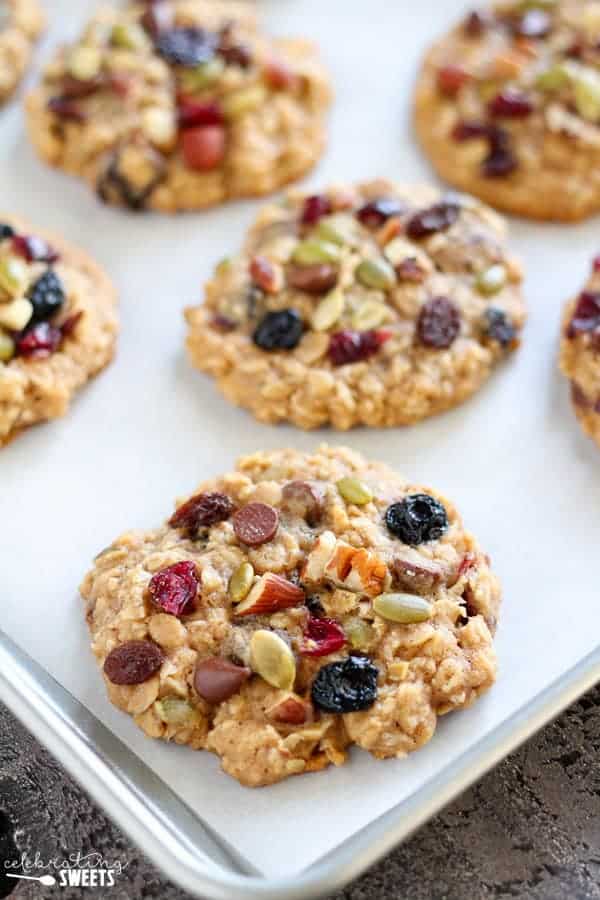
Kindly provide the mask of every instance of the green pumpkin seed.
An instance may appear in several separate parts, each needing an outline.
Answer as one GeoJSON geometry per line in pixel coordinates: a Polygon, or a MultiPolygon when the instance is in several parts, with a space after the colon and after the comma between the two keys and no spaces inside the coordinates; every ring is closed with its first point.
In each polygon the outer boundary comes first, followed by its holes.
{"type": "Polygon", "coordinates": [[[345,297],[341,290],[335,289],[328,294],[319,304],[314,311],[311,322],[313,329],[320,332],[326,331],[334,325],[339,319],[344,311],[345,301],[345,297]]]}
{"type": "Polygon", "coordinates": [[[188,725],[193,723],[198,717],[197,710],[192,707],[187,701],[175,696],[167,696],[155,702],[154,706],[161,720],[167,724],[174,725],[188,725]]]}
{"type": "Polygon", "coordinates": [[[217,82],[223,73],[225,68],[225,63],[221,57],[216,57],[199,65],[193,69],[182,72],[181,80],[182,86],[185,91],[192,93],[203,90],[217,82]]]}
{"type": "Polygon", "coordinates": [[[293,262],[302,265],[312,265],[320,263],[337,263],[340,258],[340,248],[334,243],[323,240],[309,238],[299,243],[294,250],[292,257],[293,262]]]}
{"type": "Polygon", "coordinates": [[[15,353],[15,344],[10,336],[0,331],[0,362],[7,362],[11,360],[15,353]]]}
{"type": "Polygon", "coordinates": [[[69,55],[67,63],[67,70],[75,79],[83,81],[89,81],[95,78],[99,74],[102,63],[102,55],[100,50],[95,47],[81,45],[73,49],[69,55]]]}
{"type": "Polygon", "coordinates": [[[387,620],[402,624],[410,624],[423,622],[431,618],[433,610],[432,605],[421,596],[402,593],[388,593],[380,595],[373,600],[373,609],[378,615],[387,620]]]}
{"type": "Polygon", "coordinates": [[[111,43],[116,47],[132,50],[140,50],[149,48],[150,44],[146,33],[142,27],[135,23],[118,23],[113,26],[111,34],[111,43]]]}
{"type": "Polygon", "coordinates": [[[238,603],[244,599],[249,592],[252,585],[255,573],[252,565],[248,562],[243,562],[236,570],[231,577],[229,584],[229,594],[231,599],[234,603],[238,603]]]}
{"type": "Polygon", "coordinates": [[[573,80],[575,94],[574,98],[577,111],[582,118],[593,123],[600,121],[600,73],[590,69],[586,69],[575,76],[573,80]]]}
{"type": "Polygon", "coordinates": [[[222,101],[222,111],[226,118],[231,119],[237,118],[259,107],[265,102],[267,95],[266,87],[257,84],[231,93],[225,96],[222,101]]]}
{"type": "Polygon", "coordinates": [[[396,282],[394,269],[383,259],[368,259],[361,262],[357,267],[355,271],[355,276],[360,283],[369,288],[386,291],[393,287],[396,282]]]}
{"type": "Polygon", "coordinates": [[[551,92],[559,90],[568,85],[571,79],[571,74],[569,68],[563,63],[557,63],[541,73],[537,76],[535,84],[539,90],[551,92]]]}
{"type": "Polygon", "coordinates": [[[364,331],[376,328],[384,322],[388,314],[388,308],[385,304],[376,301],[366,300],[354,311],[351,321],[352,328],[359,331],[364,331]]]}
{"type": "Polygon", "coordinates": [[[342,215],[332,215],[322,218],[319,222],[315,230],[315,234],[321,239],[342,246],[351,242],[355,236],[354,222],[350,217],[342,215]]]}
{"type": "Polygon", "coordinates": [[[344,629],[348,642],[353,649],[360,649],[364,650],[370,647],[375,637],[375,632],[372,626],[367,622],[359,618],[352,618],[344,623],[344,629]]]}
{"type": "Polygon", "coordinates": [[[478,291],[485,296],[491,296],[497,293],[503,289],[507,282],[507,272],[505,267],[500,264],[495,264],[482,271],[476,278],[476,286],[478,291]]]}
{"type": "Polygon", "coordinates": [[[346,502],[361,506],[367,504],[374,498],[370,488],[357,478],[348,476],[341,479],[337,482],[337,487],[340,494],[346,502]]]}
{"type": "Polygon", "coordinates": [[[283,690],[292,690],[296,676],[296,667],[294,655],[286,642],[273,631],[259,629],[253,633],[250,643],[250,660],[251,668],[269,684],[283,690]]]}
{"type": "Polygon", "coordinates": [[[23,294],[28,285],[29,279],[29,273],[28,268],[25,262],[19,258],[11,255],[0,258],[0,288],[11,297],[17,297],[23,294]]]}

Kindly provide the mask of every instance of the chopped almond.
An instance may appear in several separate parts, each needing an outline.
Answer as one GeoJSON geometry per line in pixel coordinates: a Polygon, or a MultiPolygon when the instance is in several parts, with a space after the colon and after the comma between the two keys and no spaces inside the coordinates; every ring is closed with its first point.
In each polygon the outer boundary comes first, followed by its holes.
{"type": "Polygon", "coordinates": [[[271,613],[304,603],[305,593],[301,588],[282,577],[272,573],[267,573],[260,578],[250,591],[245,599],[234,608],[234,615],[239,616],[257,615],[271,613]]]}

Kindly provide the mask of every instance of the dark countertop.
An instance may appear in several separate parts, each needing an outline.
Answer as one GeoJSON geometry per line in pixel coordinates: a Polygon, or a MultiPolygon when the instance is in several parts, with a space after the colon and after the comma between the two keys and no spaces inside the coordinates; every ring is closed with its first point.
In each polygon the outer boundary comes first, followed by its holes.
{"type": "MultiPolygon", "coordinates": [[[[600,769],[597,754],[600,738],[600,686],[588,694],[554,722],[363,877],[330,900],[476,900],[510,898],[526,900],[586,900],[600,897],[600,769]]],[[[42,888],[37,884],[20,882],[10,897],[35,900],[57,897],[73,900],[94,895],[120,900],[184,900],[188,896],[164,880],[53,761],[52,757],[0,706],[0,819],[7,814],[16,827],[19,850],[49,858],[77,851],[88,852],[95,850],[129,865],[112,889],[95,888],[42,888]]],[[[0,820],[0,859],[4,845],[0,820]]],[[[0,897],[7,896],[0,886],[0,897]]]]}

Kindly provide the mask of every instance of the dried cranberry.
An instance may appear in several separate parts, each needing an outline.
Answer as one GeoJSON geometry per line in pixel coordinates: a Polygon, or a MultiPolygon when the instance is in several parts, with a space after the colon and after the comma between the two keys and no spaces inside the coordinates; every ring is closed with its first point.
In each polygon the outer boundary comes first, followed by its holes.
{"type": "Polygon", "coordinates": [[[438,89],[444,96],[455,97],[470,78],[469,74],[462,66],[454,64],[448,64],[439,69],[437,75],[437,83],[438,89]]]}
{"type": "Polygon", "coordinates": [[[211,59],[214,55],[216,48],[216,40],[214,35],[199,27],[183,27],[181,28],[174,28],[161,32],[156,39],[155,46],[159,55],[169,63],[186,67],[194,67],[211,59]]]}
{"type": "Polygon", "coordinates": [[[16,343],[16,352],[18,356],[33,359],[41,359],[49,356],[59,348],[63,336],[61,329],[54,326],[47,322],[39,322],[19,337],[16,343]]]}
{"type": "Polygon", "coordinates": [[[457,203],[442,202],[428,208],[416,214],[408,221],[406,229],[407,235],[413,239],[420,239],[448,229],[457,221],[460,213],[460,207],[457,203]]]}
{"type": "Polygon", "coordinates": [[[293,309],[268,312],[259,323],[253,334],[253,341],[260,348],[266,351],[289,350],[294,349],[301,340],[304,329],[303,320],[297,311],[293,309]]]}
{"type": "Polygon", "coordinates": [[[314,225],[324,216],[329,214],[332,210],[331,201],[326,195],[312,195],[305,198],[300,217],[301,224],[306,225],[314,225]]]}
{"type": "Polygon", "coordinates": [[[485,311],[485,332],[488,337],[500,343],[502,347],[507,347],[515,340],[516,334],[516,329],[504,311],[494,307],[491,307],[485,311]]]}
{"type": "Polygon", "coordinates": [[[488,104],[488,110],[490,115],[494,117],[513,118],[524,118],[529,116],[533,111],[533,106],[531,100],[522,92],[514,88],[506,88],[495,96],[488,104]]]}
{"type": "Polygon", "coordinates": [[[395,198],[387,197],[382,197],[369,201],[357,210],[356,216],[362,224],[369,228],[377,228],[384,224],[389,218],[399,216],[406,210],[405,205],[395,198]]]}
{"type": "Polygon", "coordinates": [[[226,135],[225,128],[219,124],[184,129],[181,134],[181,149],[184,162],[189,169],[196,171],[210,171],[220,165],[226,153],[226,135]]]}
{"type": "Polygon", "coordinates": [[[236,322],[223,314],[217,313],[211,318],[211,325],[219,331],[226,333],[236,329],[236,322]]]}
{"type": "Polygon", "coordinates": [[[391,332],[383,329],[379,329],[362,332],[344,330],[331,334],[328,351],[329,358],[333,365],[338,366],[366,360],[378,352],[381,347],[391,336],[391,332]]]}
{"type": "Polygon", "coordinates": [[[484,138],[488,137],[490,132],[489,126],[484,123],[476,121],[461,121],[457,123],[452,132],[452,136],[454,140],[461,142],[473,139],[484,138]]]}
{"type": "Polygon", "coordinates": [[[600,273],[600,254],[593,259],[592,266],[592,271],[595,273],[600,273]]]}
{"type": "Polygon", "coordinates": [[[490,142],[490,151],[482,165],[482,172],[487,177],[504,177],[515,171],[518,167],[518,161],[510,145],[510,137],[508,133],[502,129],[496,128],[491,130],[489,134],[490,142]]]}
{"type": "Polygon", "coordinates": [[[87,115],[75,101],[67,97],[58,96],[60,97],[53,97],[48,100],[47,106],[48,110],[56,115],[60,118],[76,122],[82,122],[86,120],[87,115]]]}
{"type": "Polygon", "coordinates": [[[319,657],[331,654],[341,649],[346,642],[346,636],[341,626],[332,619],[320,617],[315,619],[311,616],[308,621],[306,630],[304,634],[305,642],[300,651],[304,656],[319,657]]]}
{"type": "Polygon", "coordinates": [[[234,511],[233,501],[226,495],[220,492],[208,492],[193,496],[175,511],[169,520],[169,525],[174,528],[185,528],[194,533],[199,527],[207,527],[228,519],[234,511]]]}
{"type": "Polygon", "coordinates": [[[222,125],[224,120],[222,109],[218,101],[198,102],[185,98],[180,101],[178,109],[178,113],[179,127],[184,128],[212,125],[222,125]]]}
{"type": "Polygon", "coordinates": [[[577,335],[582,334],[600,331],[600,293],[585,291],[580,294],[570,323],[567,329],[567,338],[574,339],[577,335]]]}
{"type": "Polygon", "coordinates": [[[159,571],[151,578],[148,588],[150,596],[154,604],[158,606],[166,613],[179,616],[192,612],[195,607],[195,601],[198,592],[199,580],[195,563],[190,561],[183,561],[169,566],[159,571]]]}
{"type": "Polygon", "coordinates": [[[514,24],[513,31],[517,36],[532,39],[540,39],[546,37],[550,32],[552,28],[552,20],[550,16],[546,11],[536,8],[527,10],[514,24]]]}
{"type": "Polygon", "coordinates": [[[197,662],[194,674],[194,686],[196,691],[203,699],[212,704],[223,702],[239,692],[241,687],[251,674],[251,670],[244,666],[237,665],[224,658],[218,657],[211,657],[197,662]]]}
{"type": "Polygon", "coordinates": [[[160,648],[152,642],[143,640],[131,640],[114,648],[105,659],[103,670],[109,681],[116,685],[135,685],[143,683],[153,676],[160,668],[164,660],[164,656],[160,648]]]}
{"type": "Polygon", "coordinates": [[[419,493],[406,496],[403,500],[389,506],[385,514],[385,522],[389,531],[407,545],[415,546],[427,542],[438,539],[446,532],[449,523],[446,510],[442,503],[428,494],[419,493]]]}
{"type": "Polygon", "coordinates": [[[311,695],[315,706],[327,712],[336,713],[348,713],[363,710],[372,706],[377,696],[377,680],[379,672],[377,668],[368,658],[360,656],[351,656],[344,660],[325,665],[319,670],[312,686],[311,695]]]}
{"type": "Polygon", "coordinates": [[[277,532],[279,521],[279,515],[276,509],[267,504],[259,502],[252,502],[235,513],[233,520],[234,532],[239,540],[246,545],[254,547],[259,546],[272,540],[277,532]]]}
{"type": "Polygon", "coordinates": [[[59,259],[59,253],[43,239],[33,235],[14,235],[12,242],[13,250],[29,262],[44,262],[53,263],[59,259]]]}
{"type": "Polygon", "coordinates": [[[453,302],[444,297],[438,297],[426,302],[420,312],[417,322],[417,332],[420,342],[425,346],[437,349],[444,349],[450,347],[460,332],[461,317],[460,311],[453,302]]]}
{"type": "Polygon", "coordinates": [[[469,37],[477,38],[482,36],[490,23],[489,17],[483,12],[477,10],[470,13],[467,17],[464,24],[464,32],[469,37]]]}

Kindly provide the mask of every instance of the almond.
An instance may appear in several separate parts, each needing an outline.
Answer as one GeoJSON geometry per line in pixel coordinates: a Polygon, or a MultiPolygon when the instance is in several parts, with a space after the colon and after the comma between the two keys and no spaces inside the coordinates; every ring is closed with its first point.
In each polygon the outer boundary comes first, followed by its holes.
{"type": "Polygon", "coordinates": [[[325,568],[332,556],[335,550],[337,541],[334,534],[330,531],[325,531],[319,537],[315,543],[306,561],[302,574],[302,579],[314,583],[320,582],[324,576],[325,568]]]}
{"type": "Polygon", "coordinates": [[[411,552],[408,547],[403,553],[402,558],[396,556],[391,565],[395,584],[402,589],[419,594],[429,594],[439,584],[446,581],[446,572],[441,564],[432,560],[424,558],[417,552],[411,552]]]}
{"type": "Polygon", "coordinates": [[[282,577],[272,573],[267,573],[260,578],[250,591],[245,599],[235,607],[234,612],[236,616],[258,615],[271,613],[303,603],[305,599],[305,593],[301,588],[282,577]]]}
{"type": "Polygon", "coordinates": [[[265,711],[268,718],[276,722],[293,725],[299,725],[304,724],[313,720],[314,712],[311,704],[293,693],[279,700],[265,711]]]}

